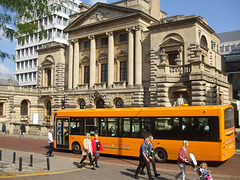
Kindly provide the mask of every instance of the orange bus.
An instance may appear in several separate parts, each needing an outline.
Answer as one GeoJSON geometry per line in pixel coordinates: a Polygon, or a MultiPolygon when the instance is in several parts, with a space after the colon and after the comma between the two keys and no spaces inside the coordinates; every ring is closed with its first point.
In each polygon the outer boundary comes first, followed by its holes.
{"type": "Polygon", "coordinates": [[[232,105],[198,106],[192,106],[185,105],[178,107],[156,107],[101,109],[65,109],[54,112],[54,144],[55,148],[72,150],[76,153],[80,153],[83,147],[82,143],[86,133],[94,134],[98,133],[100,139],[104,149],[103,153],[115,155],[130,156],[138,157],[140,146],[143,141],[143,134],[150,133],[153,135],[154,139],[153,143],[157,157],[155,158],[159,162],[165,162],[168,160],[177,160],[178,152],[182,146],[183,140],[189,140],[189,152],[194,153],[198,161],[225,161],[234,155],[235,151],[234,111],[232,105]]]}

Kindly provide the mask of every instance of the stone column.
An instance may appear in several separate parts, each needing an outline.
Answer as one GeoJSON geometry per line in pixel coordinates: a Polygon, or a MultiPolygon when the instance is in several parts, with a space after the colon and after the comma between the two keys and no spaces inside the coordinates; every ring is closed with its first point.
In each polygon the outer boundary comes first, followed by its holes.
{"type": "Polygon", "coordinates": [[[114,81],[114,40],[113,33],[114,32],[110,31],[106,33],[108,36],[108,88],[112,88],[112,85],[114,81]]]}
{"type": "Polygon", "coordinates": [[[69,42],[69,56],[68,60],[69,58],[68,71],[68,89],[72,89],[72,83],[73,81],[72,76],[72,72],[73,68],[72,70],[73,66],[73,46],[72,42],[69,42]]]}
{"type": "Polygon", "coordinates": [[[89,36],[90,42],[90,77],[89,88],[93,88],[95,83],[96,65],[96,44],[94,35],[90,35],[92,36],[89,36]]]}
{"type": "Polygon", "coordinates": [[[51,85],[53,88],[54,84],[54,69],[55,68],[51,67],[51,85]]]}
{"type": "Polygon", "coordinates": [[[73,75],[74,75],[73,78],[73,88],[75,88],[76,89],[79,83],[79,43],[77,38],[74,42],[74,60],[73,75]]]}
{"type": "Polygon", "coordinates": [[[128,74],[128,86],[131,87],[133,86],[134,74],[134,43],[133,32],[133,28],[127,28],[128,34],[128,70],[127,68],[128,74]]]}
{"type": "MultiPolygon", "coordinates": [[[[45,69],[42,69],[42,87],[45,87],[45,69]]],[[[24,78],[24,77],[23,76],[23,78],[24,78]]]]}
{"type": "Polygon", "coordinates": [[[139,25],[135,27],[136,32],[134,33],[136,33],[135,44],[135,85],[138,86],[142,86],[142,54],[141,37],[141,33],[142,31],[139,25]]]}

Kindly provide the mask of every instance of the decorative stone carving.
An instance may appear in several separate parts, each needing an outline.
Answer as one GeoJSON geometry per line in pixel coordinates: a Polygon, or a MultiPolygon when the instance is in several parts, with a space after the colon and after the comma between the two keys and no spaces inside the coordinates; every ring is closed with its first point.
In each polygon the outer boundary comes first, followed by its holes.
{"type": "Polygon", "coordinates": [[[160,58],[161,62],[159,63],[163,64],[167,64],[168,54],[165,53],[165,49],[162,49],[162,50],[160,54],[160,58]]]}
{"type": "Polygon", "coordinates": [[[90,19],[93,19],[97,21],[103,21],[105,17],[106,18],[109,14],[110,16],[110,12],[103,12],[102,10],[98,10],[94,15],[92,15],[90,19]]]}
{"type": "Polygon", "coordinates": [[[106,95],[99,94],[101,93],[97,90],[95,90],[94,93],[90,94],[90,103],[93,103],[95,99],[100,98],[102,98],[104,101],[106,99],[106,95]]]}

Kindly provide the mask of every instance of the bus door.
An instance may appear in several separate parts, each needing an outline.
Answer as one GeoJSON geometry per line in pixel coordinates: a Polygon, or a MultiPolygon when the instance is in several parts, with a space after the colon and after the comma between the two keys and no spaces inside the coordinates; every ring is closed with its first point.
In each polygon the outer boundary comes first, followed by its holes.
{"type": "Polygon", "coordinates": [[[69,125],[69,119],[57,119],[56,130],[56,146],[62,148],[67,148],[68,150],[69,144],[69,131],[68,133],[69,125]]]}

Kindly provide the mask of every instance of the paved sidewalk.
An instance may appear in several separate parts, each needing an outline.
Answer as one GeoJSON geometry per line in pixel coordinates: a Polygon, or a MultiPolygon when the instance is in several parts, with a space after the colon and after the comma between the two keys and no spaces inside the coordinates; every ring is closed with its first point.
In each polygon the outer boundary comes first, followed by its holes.
{"type": "Polygon", "coordinates": [[[2,161],[0,161],[0,177],[7,176],[13,176],[17,175],[42,173],[53,172],[78,170],[77,166],[79,159],[70,158],[59,156],[49,157],[50,172],[47,168],[47,159],[46,155],[42,154],[25,152],[21,151],[11,150],[5,149],[1,149],[2,151],[2,161]],[[22,157],[22,171],[19,171],[19,157],[22,157]],[[33,156],[33,160],[32,167],[28,166],[30,165],[30,157],[31,153],[33,156]],[[16,160],[14,164],[13,162],[13,153],[16,152],[16,160]]]}

